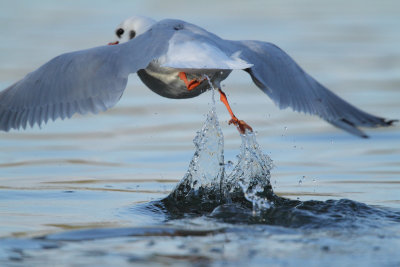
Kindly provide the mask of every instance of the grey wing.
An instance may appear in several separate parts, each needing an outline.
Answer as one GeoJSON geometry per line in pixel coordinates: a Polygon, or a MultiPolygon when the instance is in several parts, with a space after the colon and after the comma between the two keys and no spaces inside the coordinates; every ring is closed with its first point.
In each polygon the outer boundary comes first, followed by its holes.
{"type": "Polygon", "coordinates": [[[145,67],[154,59],[164,52],[167,47],[168,40],[174,31],[154,29],[124,44],[109,46],[105,46],[64,54],[56,57],[11,86],[0,92],[0,130],[4,130],[24,128],[29,124],[31,126],[59,118],[69,118],[75,113],[84,114],[88,112],[96,113],[107,109],[115,105],[120,98],[126,86],[128,75],[145,67]]]}
{"type": "Polygon", "coordinates": [[[355,107],[333,93],[309,75],[288,55],[278,47],[270,43],[255,41],[242,41],[234,43],[242,49],[241,58],[254,65],[250,68],[246,70],[251,76],[256,85],[262,90],[282,109],[290,107],[295,111],[316,115],[327,121],[335,126],[361,137],[369,137],[356,127],[368,127],[387,126],[391,125],[393,121],[388,121],[383,118],[377,117],[367,113],[355,107]]]}

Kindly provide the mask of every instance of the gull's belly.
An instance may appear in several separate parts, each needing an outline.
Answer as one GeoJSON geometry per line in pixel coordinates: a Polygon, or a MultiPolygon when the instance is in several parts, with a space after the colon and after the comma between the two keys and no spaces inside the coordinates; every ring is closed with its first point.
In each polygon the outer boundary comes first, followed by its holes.
{"type": "Polygon", "coordinates": [[[187,80],[197,79],[202,80],[206,74],[210,79],[214,87],[220,87],[219,83],[223,80],[230,74],[231,70],[182,70],[166,67],[162,67],[152,61],[147,68],[137,71],[138,75],[144,84],[153,91],[158,94],[165,97],[177,99],[184,98],[189,98],[197,96],[211,88],[207,80],[203,80],[197,87],[191,90],[188,90],[184,82],[179,77],[179,72],[184,71],[187,75],[187,80]]]}

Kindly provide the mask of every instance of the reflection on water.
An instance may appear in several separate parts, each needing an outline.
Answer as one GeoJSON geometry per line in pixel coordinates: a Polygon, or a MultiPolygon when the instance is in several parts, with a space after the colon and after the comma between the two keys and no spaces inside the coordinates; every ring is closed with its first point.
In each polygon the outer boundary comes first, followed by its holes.
{"type": "MultiPolygon", "coordinates": [[[[163,99],[147,90],[133,74],[126,92],[116,107],[96,116],[77,116],[67,121],[59,121],[23,132],[0,133],[0,265],[60,266],[72,264],[97,266],[166,265],[218,265],[287,266],[356,265],[360,266],[399,265],[399,217],[400,137],[398,127],[370,130],[371,140],[361,140],[341,132],[317,119],[274,107],[270,100],[252,84],[246,74],[234,72],[226,82],[226,91],[236,114],[258,130],[257,141],[276,166],[271,171],[271,185],[281,201],[265,213],[254,216],[250,202],[236,202],[213,206],[206,212],[177,214],[165,208],[159,200],[166,197],[184,175],[193,154],[193,137],[195,129],[199,129],[209,109],[209,94],[186,100],[163,99]]],[[[56,2],[14,1],[0,3],[0,30],[5,37],[0,44],[0,87],[4,88],[56,55],[109,42],[116,24],[131,13],[153,15],[158,18],[175,17],[196,23],[228,39],[259,39],[276,43],[296,59],[308,72],[345,99],[374,114],[394,119],[399,118],[400,72],[398,1],[377,2],[360,0],[323,2],[310,0],[305,2],[293,1],[281,2],[259,1],[255,4],[238,2],[205,2],[195,9],[201,16],[194,16],[193,5],[175,7],[174,2],[147,1],[141,4],[130,1],[85,3],[81,1],[56,2]]],[[[237,164],[242,140],[234,128],[227,125],[228,116],[223,106],[216,104],[225,141],[225,162],[232,161],[230,172],[237,164]]]]}

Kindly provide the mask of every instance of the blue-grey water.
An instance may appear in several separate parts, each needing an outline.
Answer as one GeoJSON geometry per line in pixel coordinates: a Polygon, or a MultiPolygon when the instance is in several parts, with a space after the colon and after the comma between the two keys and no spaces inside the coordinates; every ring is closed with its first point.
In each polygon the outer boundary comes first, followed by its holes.
{"type": "MultiPolygon", "coordinates": [[[[146,88],[133,74],[123,97],[113,109],[99,115],[75,116],[70,120],[51,122],[43,127],[0,134],[0,266],[126,266],[135,265],[264,266],[400,266],[398,251],[400,244],[400,129],[398,124],[390,128],[366,129],[371,138],[359,139],[335,128],[317,118],[278,109],[251,81],[247,74],[235,71],[223,84],[236,115],[250,124],[257,132],[257,140],[264,152],[272,158],[275,166],[271,172],[271,182],[275,193],[283,200],[267,212],[254,216],[248,208],[238,205],[223,205],[212,211],[202,210],[186,212],[172,211],[160,201],[170,193],[185,174],[195,149],[192,141],[205,120],[210,106],[210,93],[188,100],[163,99],[146,88]]],[[[400,119],[400,17],[400,3],[396,1],[228,1],[133,1],[0,1],[0,89],[5,88],[53,57],[62,53],[105,44],[112,40],[114,28],[123,19],[136,13],[157,18],[180,18],[197,24],[227,39],[255,39],[273,42],[285,50],[312,75],[343,98],[371,113],[393,119],[400,119]]],[[[225,160],[237,161],[241,139],[235,128],[226,124],[230,117],[222,104],[216,103],[225,143],[225,160]]]]}

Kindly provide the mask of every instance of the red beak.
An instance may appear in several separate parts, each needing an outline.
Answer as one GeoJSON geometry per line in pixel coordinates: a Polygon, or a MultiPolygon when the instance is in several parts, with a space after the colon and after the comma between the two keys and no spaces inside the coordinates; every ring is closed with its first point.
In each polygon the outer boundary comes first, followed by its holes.
{"type": "Polygon", "coordinates": [[[115,41],[117,42],[111,42],[107,44],[109,45],[114,45],[119,44],[119,41],[115,41]]]}

